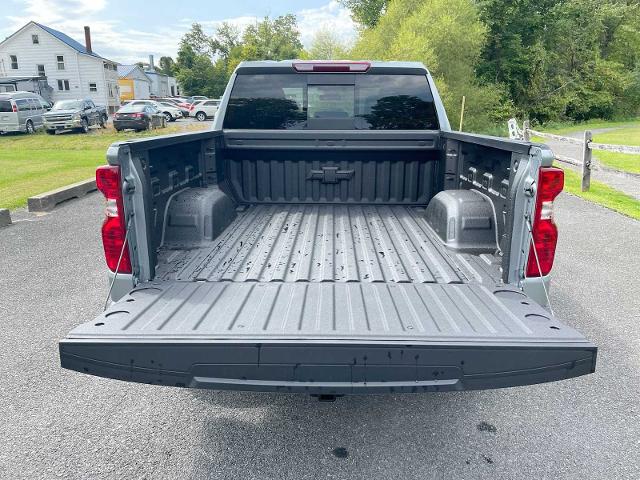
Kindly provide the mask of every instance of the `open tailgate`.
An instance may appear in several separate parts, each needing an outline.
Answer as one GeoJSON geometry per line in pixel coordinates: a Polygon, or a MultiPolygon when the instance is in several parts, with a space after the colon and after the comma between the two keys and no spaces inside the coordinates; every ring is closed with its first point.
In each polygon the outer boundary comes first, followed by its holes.
{"type": "Polygon", "coordinates": [[[62,367],[109,378],[154,384],[202,388],[302,392],[322,394],[385,392],[412,392],[496,388],[561,380],[594,372],[597,348],[574,329],[562,324],[520,291],[510,287],[467,284],[354,283],[212,282],[167,281],[141,284],[95,319],[76,328],[59,344],[62,367]]]}

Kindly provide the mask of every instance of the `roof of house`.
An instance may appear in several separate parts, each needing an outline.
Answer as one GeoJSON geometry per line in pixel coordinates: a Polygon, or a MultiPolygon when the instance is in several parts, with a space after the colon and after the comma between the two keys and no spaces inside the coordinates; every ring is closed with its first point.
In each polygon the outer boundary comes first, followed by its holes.
{"type": "Polygon", "coordinates": [[[87,51],[86,47],[79,42],[70,37],[64,33],[52,28],[42,24],[36,22],[32,22],[49,33],[58,39],[82,54],[93,56],[99,58],[104,58],[96,53],[87,51]]]}
{"type": "MultiPolygon", "coordinates": [[[[118,64],[117,69],[119,79],[120,78],[126,78],[133,73],[134,70],[139,69],[146,77],[146,73],[139,65],[135,64],[131,65],[126,65],[118,64]]],[[[148,78],[147,76],[147,81],[152,81],[148,78]]]]}
{"type": "Polygon", "coordinates": [[[31,21],[21,28],[1,41],[0,44],[1,44],[13,37],[20,32],[30,24],[36,25],[67,45],[75,50],[79,53],[101,59],[111,61],[94,52],[88,52],[85,46],[64,33],[52,28],[34,21],[31,21]]]}

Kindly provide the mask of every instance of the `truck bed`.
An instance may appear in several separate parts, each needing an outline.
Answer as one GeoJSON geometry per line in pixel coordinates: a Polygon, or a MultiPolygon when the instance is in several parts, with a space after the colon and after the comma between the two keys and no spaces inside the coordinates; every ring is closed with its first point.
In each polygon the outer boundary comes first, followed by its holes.
{"type": "Polygon", "coordinates": [[[245,208],[219,238],[201,246],[173,244],[160,249],[157,278],[164,280],[197,281],[270,282],[301,282],[430,283],[451,284],[498,282],[500,277],[499,258],[493,255],[457,254],[443,247],[424,219],[424,208],[406,206],[328,205],[276,205],[253,205],[245,208]]]}
{"type": "Polygon", "coordinates": [[[564,326],[518,289],[500,283],[497,262],[492,255],[456,254],[442,246],[426,224],[420,208],[405,206],[273,205],[246,206],[217,239],[194,246],[174,244],[161,248],[157,276],[153,281],[140,284],[93,321],[78,326],[59,344],[63,366],[88,373],[139,382],[203,388],[291,391],[330,394],[366,392],[453,390],[503,387],[569,378],[593,371],[596,348],[570,327],[564,326]]]}

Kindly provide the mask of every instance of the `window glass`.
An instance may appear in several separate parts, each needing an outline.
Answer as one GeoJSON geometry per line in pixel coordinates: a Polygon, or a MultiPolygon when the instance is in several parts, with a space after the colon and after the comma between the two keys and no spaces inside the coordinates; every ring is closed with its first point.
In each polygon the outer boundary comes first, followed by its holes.
{"type": "Polygon", "coordinates": [[[32,43],[35,44],[39,44],[39,38],[37,34],[33,34],[32,37],[32,43]]]}
{"type": "Polygon", "coordinates": [[[57,101],[52,108],[52,110],[81,110],[83,102],[75,100],[64,100],[62,101],[57,101]]]}
{"type": "Polygon", "coordinates": [[[12,105],[10,101],[8,100],[0,100],[0,113],[12,112],[12,105]]]}
{"type": "Polygon", "coordinates": [[[45,77],[46,75],[45,69],[45,65],[41,64],[40,63],[37,67],[38,75],[41,77],[45,77]]]}
{"type": "Polygon", "coordinates": [[[354,85],[308,85],[308,117],[316,119],[325,119],[330,118],[337,119],[354,118],[354,108],[355,102],[354,89],[354,85]]]}
{"type": "Polygon", "coordinates": [[[60,70],[65,70],[64,57],[63,55],[58,55],[56,56],[57,64],[57,69],[60,70]]]}
{"type": "Polygon", "coordinates": [[[306,77],[302,75],[279,74],[271,75],[239,75],[236,79],[228,105],[224,122],[224,128],[259,129],[294,129],[305,128],[307,115],[304,111],[304,92],[306,88],[306,77]]]}
{"type": "Polygon", "coordinates": [[[433,98],[425,76],[415,75],[366,75],[357,77],[358,122],[356,128],[373,129],[437,129],[438,125],[433,98]]]}
{"type": "Polygon", "coordinates": [[[18,109],[18,111],[25,111],[30,110],[30,106],[27,99],[18,99],[14,101],[18,109]]]}
{"type": "Polygon", "coordinates": [[[89,83],[89,91],[92,92],[97,92],[97,84],[95,83],[89,83]]]}
{"type": "Polygon", "coordinates": [[[299,74],[241,75],[237,77],[231,94],[224,122],[224,128],[255,129],[294,129],[319,128],[354,129],[414,130],[419,129],[439,129],[433,98],[425,75],[368,74],[347,76],[347,85],[344,81],[336,82],[328,75],[325,85],[323,77],[299,74]],[[314,84],[307,84],[307,78],[314,78],[314,84]]]}
{"type": "Polygon", "coordinates": [[[16,69],[16,71],[19,67],[18,64],[18,60],[16,55],[10,55],[11,69],[16,69]]]}
{"type": "Polygon", "coordinates": [[[61,91],[69,91],[70,89],[70,87],[69,80],[57,80],[58,90],[61,91]]]}

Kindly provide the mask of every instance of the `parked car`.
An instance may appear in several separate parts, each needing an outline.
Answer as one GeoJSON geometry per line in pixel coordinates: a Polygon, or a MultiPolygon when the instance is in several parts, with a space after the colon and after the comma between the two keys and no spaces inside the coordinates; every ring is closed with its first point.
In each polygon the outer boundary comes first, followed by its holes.
{"type": "Polygon", "coordinates": [[[197,96],[191,96],[186,98],[187,102],[192,104],[197,101],[200,100],[206,100],[209,98],[205,96],[201,96],[195,95],[197,96]]]}
{"type": "Polygon", "coordinates": [[[50,111],[44,114],[44,126],[47,133],[52,135],[59,131],[74,130],[86,134],[91,126],[96,126],[105,127],[108,119],[106,107],[102,106],[96,106],[92,100],[88,99],[77,99],[75,100],[60,100],[55,103],[50,111]]]}
{"type": "Polygon", "coordinates": [[[189,109],[187,105],[181,103],[176,100],[172,99],[160,99],[155,101],[163,105],[174,107],[179,109],[182,115],[182,117],[187,117],[189,114],[189,109]]]}
{"type": "Polygon", "coordinates": [[[43,127],[43,115],[52,107],[44,98],[37,94],[29,92],[18,91],[14,92],[0,93],[0,133],[9,132],[21,132],[32,133],[43,127]]]}
{"type": "Polygon", "coordinates": [[[190,107],[189,112],[189,116],[194,117],[199,121],[204,121],[208,118],[213,118],[217,111],[221,100],[214,100],[210,99],[208,100],[200,100],[196,102],[190,107]]]}
{"type": "Polygon", "coordinates": [[[115,130],[119,132],[126,129],[132,129],[136,131],[149,130],[156,128],[164,128],[166,125],[166,118],[164,114],[151,105],[138,104],[136,105],[126,105],[120,108],[113,116],[113,125],[115,130]]]}
{"type": "Polygon", "coordinates": [[[552,213],[554,200],[563,188],[563,171],[553,166],[553,153],[545,145],[453,131],[433,78],[424,65],[414,62],[241,62],[230,79],[228,103],[216,114],[212,130],[117,143],[108,148],[108,165],[97,168],[97,186],[111,207],[101,230],[113,304],[96,318],[73,329],[59,344],[62,367],[114,379],[178,387],[307,393],[325,396],[363,393],[457,391],[519,386],[572,378],[595,372],[597,347],[545,307],[558,236],[552,213]]]}
{"type": "Polygon", "coordinates": [[[142,100],[133,100],[126,103],[129,105],[151,105],[163,113],[165,117],[167,122],[172,122],[179,118],[183,118],[183,115],[181,111],[178,107],[168,104],[162,104],[160,101],[148,99],[142,100]]]}

